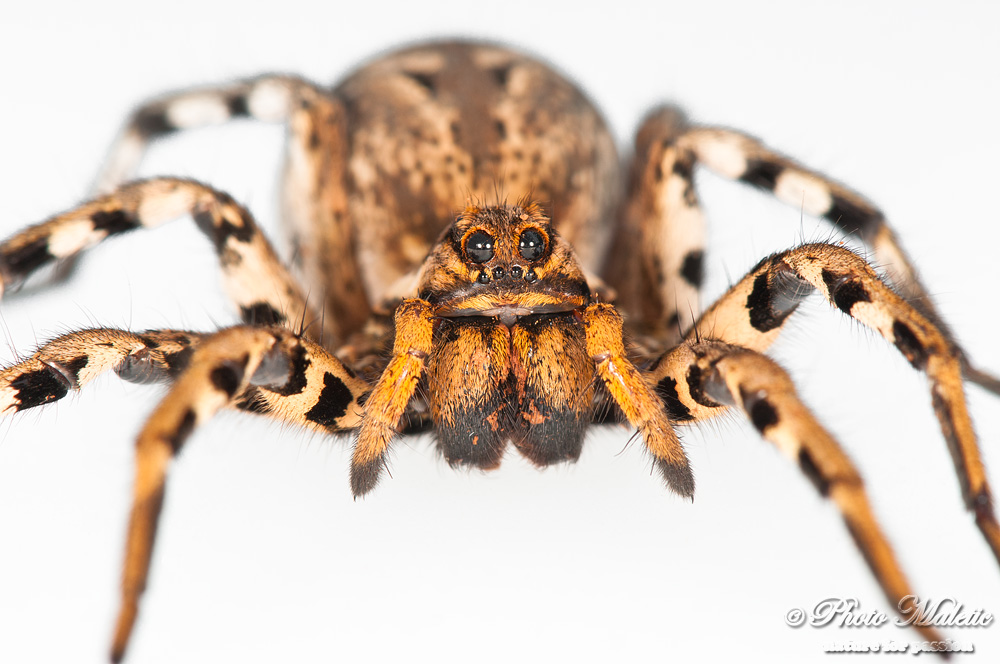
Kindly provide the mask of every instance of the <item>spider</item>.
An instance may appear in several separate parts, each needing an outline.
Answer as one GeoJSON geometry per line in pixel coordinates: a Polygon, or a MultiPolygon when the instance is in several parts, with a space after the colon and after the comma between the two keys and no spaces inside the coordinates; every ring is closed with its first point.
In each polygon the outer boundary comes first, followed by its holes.
{"type": "Polygon", "coordinates": [[[491,470],[511,447],[538,466],[576,460],[589,424],[623,418],[634,428],[669,488],[684,497],[694,495],[693,475],[673,427],[708,420],[734,407],[743,410],[758,431],[796,461],[820,492],[835,501],[891,604],[910,590],[870,511],[860,479],[845,455],[799,400],[787,375],[763,354],[806,295],[816,290],[839,309],[880,333],[932,379],[934,405],[954,454],[963,493],[995,555],[1000,555],[1000,539],[962,391],[962,376],[997,391],[996,380],[971,367],[933,307],[878,209],[862,196],[732,130],[696,126],[672,106],[653,110],[638,132],[626,186],[613,142],[599,114],[571,83],[532,58],[487,44],[449,43],[409,48],[367,65],[330,92],[295,77],[267,76],[216,88],[178,93],[139,107],[110,156],[95,199],[16,235],[0,246],[0,275],[8,291],[42,267],[73,256],[107,237],[189,215],[210,240],[244,325],[211,333],[93,329],[66,333],[0,374],[3,409],[10,413],[57,400],[109,370],[132,382],[169,381],[173,386],[138,437],[135,502],[129,528],[121,607],[111,658],[123,657],[147,577],[167,467],[196,426],[224,407],[251,412],[326,433],[357,431],[350,482],[356,497],[370,492],[383,473],[391,441],[399,434],[434,429],[441,453],[451,464],[491,470]],[[130,179],[147,143],[173,132],[244,116],[287,123],[291,131],[285,189],[295,251],[291,271],[280,262],[244,207],[208,184],[177,178],[130,179]],[[692,176],[696,163],[770,192],[864,241],[889,271],[898,295],[858,256],[837,244],[808,243],[765,258],[702,316],[694,316],[703,269],[702,218],[692,176]]]}

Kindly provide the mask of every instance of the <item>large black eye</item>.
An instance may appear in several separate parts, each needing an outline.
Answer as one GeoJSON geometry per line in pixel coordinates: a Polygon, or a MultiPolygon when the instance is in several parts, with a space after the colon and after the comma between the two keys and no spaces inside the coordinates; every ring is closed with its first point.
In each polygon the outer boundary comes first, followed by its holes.
{"type": "Polygon", "coordinates": [[[543,235],[537,229],[530,228],[521,233],[519,243],[520,253],[523,258],[528,261],[533,261],[540,257],[545,249],[545,240],[543,235]]]}
{"type": "Polygon", "coordinates": [[[483,263],[488,261],[493,258],[494,254],[495,241],[493,237],[482,231],[476,231],[469,236],[466,242],[465,251],[470,260],[477,263],[483,263]]]}

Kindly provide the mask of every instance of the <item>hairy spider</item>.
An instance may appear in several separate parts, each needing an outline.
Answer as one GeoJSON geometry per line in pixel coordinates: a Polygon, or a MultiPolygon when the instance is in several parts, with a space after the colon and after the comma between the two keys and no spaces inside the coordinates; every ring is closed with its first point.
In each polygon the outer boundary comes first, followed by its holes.
{"type": "Polygon", "coordinates": [[[376,485],[394,434],[433,428],[448,463],[486,469],[498,466],[508,443],[538,466],[577,459],[588,424],[622,417],[635,428],[669,487],[684,497],[695,492],[691,470],[672,426],[711,419],[733,405],[745,411],[758,431],[796,461],[821,493],[835,501],[891,604],[910,590],[868,507],[859,477],[837,445],[799,401],[786,374],[763,354],[803,298],[814,291],[891,342],[931,379],[934,405],[954,454],[964,496],[995,555],[1000,555],[1000,539],[962,390],[962,375],[996,391],[996,381],[972,368],[942,323],[878,209],[860,195],[732,130],[692,126],[676,108],[656,109],[639,128],[628,187],[619,187],[619,159],[600,115],[570,83],[531,58],[493,46],[449,43],[409,49],[371,63],[330,92],[295,77],[268,76],[216,88],[178,93],[139,108],[113,151],[100,180],[101,196],[12,237],[0,247],[0,277],[8,290],[39,269],[114,235],[190,214],[216,250],[228,291],[245,324],[213,333],[161,330],[136,333],[105,328],[66,333],[0,374],[3,409],[12,412],[55,401],[111,368],[128,381],[171,381],[171,389],[138,438],[134,507],[128,536],[121,608],[112,658],[123,656],[147,574],[168,464],[194,429],[223,407],[249,411],[323,432],[358,431],[351,468],[351,488],[357,497],[376,485]],[[285,203],[293,235],[294,267],[311,286],[310,297],[277,258],[247,211],[226,194],[200,182],[170,177],[128,182],[147,143],[167,133],[245,116],[288,123],[290,131],[285,203]],[[864,241],[889,272],[898,295],[862,259],[837,244],[807,244],[767,257],[703,315],[695,317],[703,263],[702,218],[691,175],[697,163],[770,192],[864,241]]]}

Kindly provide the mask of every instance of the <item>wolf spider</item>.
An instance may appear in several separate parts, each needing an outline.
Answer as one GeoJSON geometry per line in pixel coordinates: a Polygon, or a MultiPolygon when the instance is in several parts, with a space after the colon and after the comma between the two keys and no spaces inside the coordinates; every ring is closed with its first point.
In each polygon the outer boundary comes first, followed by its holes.
{"type": "MultiPolygon", "coordinates": [[[[356,432],[349,482],[356,498],[372,490],[383,474],[392,440],[398,435],[433,429],[440,452],[452,466],[497,468],[509,444],[538,467],[577,460],[589,425],[623,418],[635,429],[668,487],[683,497],[694,496],[694,475],[674,429],[740,408],[760,434],[796,462],[822,495],[832,499],[890,603],[912,592],[869,507],[860,477],[842,450],[799,399],[788,375],[764,354],[803,299],[816,290],[837,308],[884,337],[930,379],[933,405],[952,453],[965,501],[994,554],[1000,559],[1000,532],[963,392],[964,378],[1000,393],[996,379],[972,367],[938,315],[879,209],[861,195],[733,130],[693,125],[673,106],[654,109],[638,131],[626,187],[614,143],[599,113],[573,85],[542,63],[498,46],[442,42],[398,51],[363,67],[331,91],[292,76],[264,76],[218,87],[180,92],[143,105],[133,115],[104,165],[97,198],[18,233],[0,245],[0,287],[8,292],[44,266],[71,263],[77,254],[109,237],[189,215],[215,248],[228,295],[239,309],[244,324],[214,332],[96,328],[65,333],[0,373],[0,410],[6,414],[57,401],[108,370],[133,382],[167,381],[172,386],[137,437],[134,500],[128,529],[120,610],[112,646],[112,660],[123,658],[148,574],[168,466],[195,428],[228,407],[326,433],[356,432]],[[239,117],[286,123],[290,131],[285,179],[285,211],[291,226],[294,269],[311,291],[279,259],[247,210],[225,193],[197,180],[163,177],[130,182],[147,144],[166,135],[239,117]],[[698,318],[694,314],[703,273],[704,224],[692,175],[696,164],[771,193],[865,243],[888,272],[892,288],[862,258],[836,243],[810,243],[766,257],[698,318]]],[[[925,638],[941,639],[934,627],[919,627],[925,638]]]]}

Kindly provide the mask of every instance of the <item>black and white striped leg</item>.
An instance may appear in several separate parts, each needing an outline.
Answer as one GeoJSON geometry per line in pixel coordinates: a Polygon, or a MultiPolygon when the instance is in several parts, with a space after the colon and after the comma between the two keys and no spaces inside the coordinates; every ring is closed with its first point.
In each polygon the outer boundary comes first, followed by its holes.
{"type": "MultiPolygon", "coordinates": [[[[914,593],[872,511],[859,474],[840,446],[800,400],[789,376],[773,361],[758,352],[717,341],[701,341],[682,344],[661,358],[656,367],[657,387],[674,421],[697,422],[715,416],[733,406],[742,409],[760,434],[800,467],[819,492],[837,505],[853,538],[891,605],[898,606],[902,598],[914,593]]],[[[932,626],[917,626],[926,640],[939,641],[942,635],[932,626]]]]}
{"type": "Polygon", "coordinates": [[[699,292],[702,284],[705,241],[705,222],[693,182],[695,153],[677,141],[687,130],[686,120],[679,109],[667,107],[655,110],[644,121],[637,135],[625,221],[627,227],[619,242],[635,243],[631,250],[616,250],[612,256],[612,274],[617,273],[620,302],[632,311],[640,312],[643,331],[668,343],[679,341],[682,330],[690,329],[699,306],[699,292]]]}
{"type": "MultiPolygon", "coordinates": [[[[715,339],[762,353],[778,336],[784,323],[808,294],[817,289],[834,306],[878,333],[895,346],[914,367],[925,372],[930,383],[932,403],[953,458],[966,507],[975,515],[978,527],[1000,563],[1000,528],[993,509],[992,496],[964,393],[961,358],[954,344],[930,321],[884,283],[863,259],[843,247],[827,244],[810,244],[770,256],[762,261],[701,317],[686,339],[688,343],[701,339],[715,339]]],[[[685,384],[674,384],[662,361],[650,369],[649,380],[657,383],[666,402],[677,401],[681,404],[701,403],[685,384]]]]}
{"type": "MultiPolygon", "coordinates": [[[[41,346],[31,355],[0,371],[0,417],[57,401],[89,384],[100,375],[112,370],[122,379],[137,383],[171,382],[188,367],[195,349],[210,334],[175,330],[150,330],[136,333],[110,328],[93,328],[66,333],[41,346]]],[[[297,343],[288,346],[288,380],[282,385],[252,385],[232,403],[234,408],[324,432],[335,433],[354,429],[360,421],[359,401],[371,388],[346,365],[317,344],[303,337],[297,337],[297,343]]]]}
{"type": "Polygon", "coordinates": [[[196,181],[174,178],[157,178],[129,183],[119,189],[22,231],[0,244],[0,293],[18,285],[33,272],[59,259],[73,256],[109,237],[140,228],[152,228],[189,213],[215,246],[222,270],[225,289],[240,310],[243,322],[266,325],[277,324],[298,325],[302,319],[317,320],[316,315],[309,310],[300,288],[282,264],[249,212],[226,194],[196,181]]]}
{"type": "Polygon", "coordinates": [[[914,266],[886,221],[884,213],[872,202],[857,192],[765,146],[760,140],[734,130],[722,128],[696,127],[686,131],[676,142],[679,148],[693,153],[696,160],[722,176],[746,183],[771,193],[780,200],[801,209],[808,214],[826,219],[846,234],[857,238],[872,249],[875,261],[886,269],[890,281],[907,302],[935,326],[956,349],[968,379],[1000,395],[1000,379],[972,366],[933,304],[926,288],[920,281],[914,266]]]}
{"type": "Polygon", "coordinates": [[[324,94],[316,85],[297,77],[288,75],[266,75],[223,85],[174,92],[144,103],[134,111],[109,152],[95,185],[96,193],[109,193],[133,177],[150,142],[179,131],[222,124],[234,119],[249,118],[266,122],[286,122],[294,109],[305,99],[324,94]]]}
{"type": "Polygon", "coordinates": [[[188,368],[178,376],[171,389],[148,419],[136,442],[136,470],[133,507],[129,524],[123,570],[122,599],[112,647],[112,661],[119,661],[123,657],[138,610],[138,600],[146,585],[157,523],[164,496],[167,468],[195,429],[222,408],[232,405],[327,431],[345,431],[358,426],[362,415],[361,400],[370,388],[319,347],[283,329],[242,326],[227,329],[202,339],[191,356],[188,368]]]}
{"type": "Polygon", "coordinates": [[[135,333],[109,328],[78,330],[61,336],[43,345],[30,356],[9,367],[0,370],[0,416],[53,402],[63,398],[71,391],[79,390],[105,372],[113,370],[121,377],[132,382],[144,383],[173,379],[186,367],[194,348],[204,335],[187,331],[159,330],[135,333]]]}

